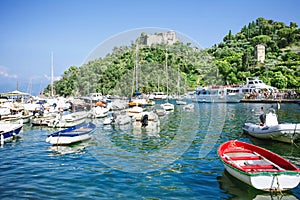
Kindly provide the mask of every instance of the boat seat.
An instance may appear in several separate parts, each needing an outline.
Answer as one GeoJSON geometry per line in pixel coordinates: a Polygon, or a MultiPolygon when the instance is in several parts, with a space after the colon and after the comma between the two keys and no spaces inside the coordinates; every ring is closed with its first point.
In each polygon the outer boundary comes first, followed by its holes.
{"type": "Polygon", "coordinates": [[[276,168],[272,165],[245,165],[247,166],[242,166],[243,169],[247,170],[248,169],[252,169],[250,170],[255,169],[260,169],[258,170],[263,169],[261,170],[266,169],[274,169],[276,168]]]}
{"type": "Polygon", "coordinates": [[[260,157],[255,155],[253,156],[242,156],[230,157],[231,160],[259,160],[260,158],[260,157]]]}
{"type": "Polygon", "coordinates": [[[253,153],[253,151],[246,149],[228,149],[224,151],[224,154],[231,153],[242,153],[240,152],[245,153],[253,153]]]}

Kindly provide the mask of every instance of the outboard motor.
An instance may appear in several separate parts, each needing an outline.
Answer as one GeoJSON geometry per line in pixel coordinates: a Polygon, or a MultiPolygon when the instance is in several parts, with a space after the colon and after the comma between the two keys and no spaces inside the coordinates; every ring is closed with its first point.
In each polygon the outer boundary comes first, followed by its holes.
{"type": "Polygon", "coordinates": [[[266,114],[261,114],[260,117],[261,124],[265,124],[266,120],[266,114]]]}
{"type": "Polygon", "coordinates": [[[113,125],[114,124],[116,120],[117,116],[115,113],[112,113],[112,119],[111,117],[112,120],[113,125]]]}
{"type": "Polygon", "coordinates": [[[142,126],[143,127],[149,126],[148,125],[148,114],[144,114],[146,115],[143,115],[141,120],[142,126]]]}

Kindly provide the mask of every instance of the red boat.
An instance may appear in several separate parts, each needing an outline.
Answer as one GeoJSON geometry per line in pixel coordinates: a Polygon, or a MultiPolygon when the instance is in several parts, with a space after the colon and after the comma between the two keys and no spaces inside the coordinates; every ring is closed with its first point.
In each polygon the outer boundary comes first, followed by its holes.
{"type": "Polygon", "coordinates": [[[300,169],[293,164],[282,157],[272,152],[257,146],[236,140],[232,140],[221,144],[218,150],[218,155],[224,165],[226,170],[233,176],[242,181],[252,186],[257,189],[261,190],[270,191],[278,191],[289,190],[293,188],[297,187],[300,181],[300,169]]]}

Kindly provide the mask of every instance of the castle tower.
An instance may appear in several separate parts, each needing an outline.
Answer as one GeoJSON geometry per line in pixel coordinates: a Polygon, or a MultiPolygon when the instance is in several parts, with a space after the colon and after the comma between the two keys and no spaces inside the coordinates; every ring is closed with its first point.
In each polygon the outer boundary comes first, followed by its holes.
{"type": "Polygon", "coordinates": [[[265,59],[265,46],[261,44],[257,44],[259,45],[256,45],[254,51],[255,55],[254,55],[256,60],[259,62],[264,63],[265,59]]]}

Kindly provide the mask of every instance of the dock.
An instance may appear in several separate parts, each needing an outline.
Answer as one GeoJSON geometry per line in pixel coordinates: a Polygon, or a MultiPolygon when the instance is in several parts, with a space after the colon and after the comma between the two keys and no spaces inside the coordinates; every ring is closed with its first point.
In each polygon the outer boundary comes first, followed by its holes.
{"type": "Polygon", "coordinates": [[[300,99],[243,99],[239,102],[244,103],[295,103],[300,105],[300,99]]]}

